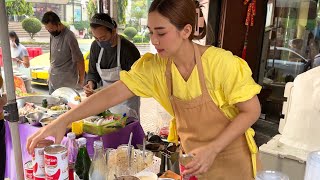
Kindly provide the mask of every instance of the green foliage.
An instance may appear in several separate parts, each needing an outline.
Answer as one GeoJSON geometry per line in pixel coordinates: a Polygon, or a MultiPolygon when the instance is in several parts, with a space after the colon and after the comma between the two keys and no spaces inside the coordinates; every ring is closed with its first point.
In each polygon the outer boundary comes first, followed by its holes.
{"type": "Polygon", "coordinates": [[[22,26],[25,31],[28,32],[31,38],[32,40],[34,36],[34,35],[40,31],[42,27],[41,26],[41,22],[36,18],[27,18],[22,21],[22,26]]]}
{"type": "Polygon", "coordinates": [[[26,45],[49,45],[49,42],[40,42],[28,41],[25,41],[21,42],[21,44],[26,45]]]}
{"type": "Polygon", "coordinates": [[[137,30],[133,27],[127,27],[126,29],[125,27],[124,34],[127,35],[128,39],[131,40],[132,40],[133,37],[137,34],[137,30]]]}
{"type": "Polygon", "coordinates": [[[60,22],[69,29],[70,29],[70,24],[68,22],[62,21],[60,22]]]}
{"type": "Polygon", "coordinates": [[[7,11],[7,15],[15,15],[20,16],[24,15],[31,16],[34,14],[33,8],[31,3],[27,2],[24,0],[17,0],[13,1],[9,1],[5,3],[7,11]]]}
{"type": "Polygon", "coordinates": [[[142,43],[143,37],[142,35],[137,35],[133,37],[133,42],[136,43],[142,43]]]}
{"type": "Polygon", "coordinates": [[[150,40],[149,36],[137,35],[136,34],[133,38],[133,42],[136,43],[148,43],[150,40]]]}
{"type": "Polygon", "coordinates": [[[148,1],[146,0],[133,0],[132,3],[132,5],[130,11],[130,18],[127,22],[127,25],[133,27],[134,27],[139,31],[143,30],[141,29],[140,20],[143,19],[147,19],[148,7],[148,1]]]}
{"type": "Polygon", "coordinates": [[[122,33],[120,33],[120,35],[127,39],[128,39],[128,36],[122,33]]]}
{"type": "Polygon", "coordinates": [[[311,31],[315,29],[313,28],[315,28],[317,23],[316,20],[317,19],[309,19],[308,21],[307,19],[306,29],[311,31]]]}
{"type": "Polygon", "coordinates": [[[79,31],[81,31],[89,28],[89,22],[87,21],[78,21],[80,22],[76,22],[73,24],[76,30],[77,29],[79,31]]]}
{"type": "Polygon", "coordinates": [[[147,1],[145,0],[135,0],[134,2],[133,0],[131,11],[131,16],[139,20],[139,19],[143,18],[147,18],[148,7],[147,6],[147,1]]]}
{"type": "Polygon", "coordinates": [[[134,27],[135,29],[139,29],[139,23],[136,18],[132,17],[131,17],[129,21],[126,25],[126,27],[134,27]]]}
{"type": "Polygon", "coordinates": [[[151,36],[147,35],[145,36],[144,37],[143,42],[149,43],[150,39],[150,37],[151,36]]]}
{"type": "Polygon", "coordinates": [[[128,0],[117,0],[118,14],[117,19],[118,17],[117,22],[120,24],[125,24],[126,20],[126,8],[128,4],[128,0]]]}
{"type": "Polygon", "coordinates": [[[88,18],[91,19],[93,15],[97,13],[97,9],[96,2],[95,0],[89,0],[87,8],[88,18]]]}

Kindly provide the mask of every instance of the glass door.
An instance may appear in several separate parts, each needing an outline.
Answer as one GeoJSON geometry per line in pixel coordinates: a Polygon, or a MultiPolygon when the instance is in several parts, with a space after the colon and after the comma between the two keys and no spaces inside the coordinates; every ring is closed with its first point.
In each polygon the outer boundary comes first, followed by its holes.
{"type": "Polygon", "coordinates": [[[298,75],[318,65],[320,58],[319,50],[320,32],[320,19],[319,2],[314,0],[269,0],[268,7],[268,12],[266,22],[266,31],[270,32],[266,34],[268,42],[265,46],[263,54],[266,54],[265,59],[260,61],[264,63],[259,75],[263,77],[259,83],[263,86],[262,94],[263,98],[261,98],[263,118],[270,121],[277,123],[281,117],[282,105],[285,100],[283,96],[285,84],[288,82],[292,82],[298,75]]]}

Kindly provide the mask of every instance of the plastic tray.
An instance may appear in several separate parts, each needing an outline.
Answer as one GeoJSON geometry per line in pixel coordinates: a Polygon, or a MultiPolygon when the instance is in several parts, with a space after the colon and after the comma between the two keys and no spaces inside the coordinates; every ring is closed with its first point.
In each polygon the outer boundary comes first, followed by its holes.
{"type": "Polygon", "coordinates": [[[105,124],[101,125],[97,125],[89,122],[84,121],[83,127],[83,131],[87,133],[98,135],[100,136],[114,132],[124,127],[125,127],[126,123],[128,117],[124,117],[119,120],[115,121],[105,124]]]}

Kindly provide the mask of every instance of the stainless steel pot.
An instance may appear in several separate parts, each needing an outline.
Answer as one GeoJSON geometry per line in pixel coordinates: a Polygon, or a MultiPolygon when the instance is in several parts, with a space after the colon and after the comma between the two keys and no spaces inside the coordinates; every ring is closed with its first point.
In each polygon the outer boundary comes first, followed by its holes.
{"type": "Polygon", "coordinates": [[[42,105],[42,101],[43,99],[47,99],[48,103],[48,106],[57,105],[58,105],[62,102],[60,98],[51,96],[49,95],[33,95],[35,96],[31,96],[21,97],[16,100],[17,104],[17,107],[20,108],[24,107],[25,103],[27,102],[34,103],[36,105],[40,106],[42,105]]]}

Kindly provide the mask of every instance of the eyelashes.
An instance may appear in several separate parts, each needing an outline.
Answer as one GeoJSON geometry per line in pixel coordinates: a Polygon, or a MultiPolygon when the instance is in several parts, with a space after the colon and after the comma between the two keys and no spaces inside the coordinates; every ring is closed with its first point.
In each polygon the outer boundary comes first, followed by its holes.
{"type": "MultiPolygon", "coordinates": [[[[165,35],[167,33],[157,33],[158,37],[159,35],[160,37],[165,35]]],[[[149,33],[146,34],[150,36],[154,34],[153,32],[149,32],[149,33]]]]}

